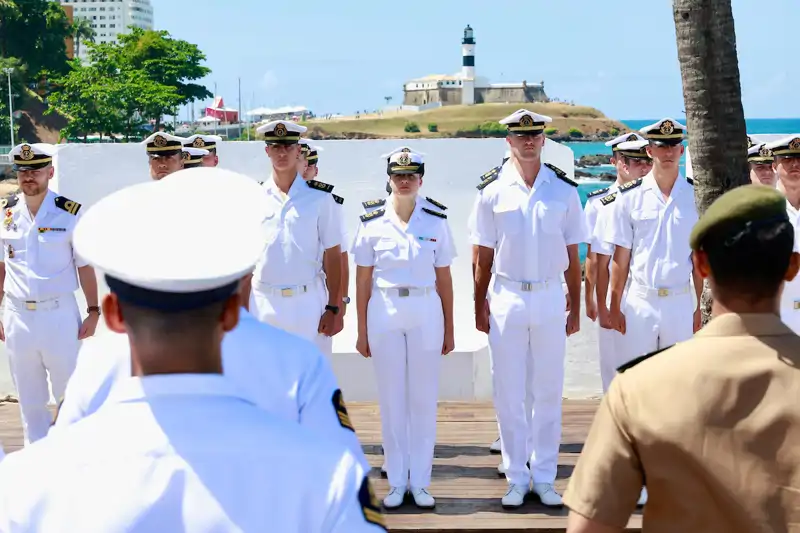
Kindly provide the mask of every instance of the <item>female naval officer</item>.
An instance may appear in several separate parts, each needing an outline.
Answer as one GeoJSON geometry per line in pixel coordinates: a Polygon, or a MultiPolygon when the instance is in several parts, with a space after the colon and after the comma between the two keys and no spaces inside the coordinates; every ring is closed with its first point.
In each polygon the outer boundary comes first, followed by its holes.
{"type": "Polygon", "coordinates": [[[389,157],[388,172],[392,191],[383,208],[361,214],[351,253],[357,266],[356,281],[356,300],[358,323],[357,350],[365,357],[373,357],[378,387],[386,468],[390,490],[383,502],[386,508],[396,508],[402,504],[406,492],[410,491],[417,506],[428,509],[436,504],[427,489],[430,483],[435,440],[440,356],[450,353],[454,347],[453,320],[453,291],[450,266],[456,254],[446,216],[428,205],[418,194],[424,170],[422,156],[408,152],[398,152],[389,157]]]}

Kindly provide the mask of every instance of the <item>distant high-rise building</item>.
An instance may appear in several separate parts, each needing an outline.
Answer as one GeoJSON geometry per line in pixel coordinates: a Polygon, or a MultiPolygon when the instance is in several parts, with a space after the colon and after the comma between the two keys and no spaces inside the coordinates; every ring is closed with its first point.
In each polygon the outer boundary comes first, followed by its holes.
{"type": "MultiPolygon", "coordinates": [[[[146,29],[153,29],[153,8],[150,0],[60,0],[60,4],[72,7],[74,19],[86,19],[90,22],[95,32],[95,42],[100,43],[116,42],[118,34],[127,33],[130,26],[146,29]]],[[[83,59],[87,54],[87,47],[80,46],[79,56],[83,59]]]]}

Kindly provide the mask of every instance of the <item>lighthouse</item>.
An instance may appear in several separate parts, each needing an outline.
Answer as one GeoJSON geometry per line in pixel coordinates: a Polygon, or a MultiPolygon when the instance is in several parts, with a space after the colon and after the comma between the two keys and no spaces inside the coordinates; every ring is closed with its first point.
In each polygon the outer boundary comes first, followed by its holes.
{"type": "Polygon", "coordinates": [[[461,75],[462,81],[462,94],[461,103],[464,105],[473,105],[475,101],[475,42],[473,34],[473,30],[468,24],[464,30],[464,35],[462,41],[462,71],[461,75]]]}

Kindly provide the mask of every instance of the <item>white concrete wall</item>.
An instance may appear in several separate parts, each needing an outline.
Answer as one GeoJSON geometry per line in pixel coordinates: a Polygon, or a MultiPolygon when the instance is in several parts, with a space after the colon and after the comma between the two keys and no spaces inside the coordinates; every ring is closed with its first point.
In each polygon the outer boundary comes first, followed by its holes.
{"type": "MultiPolygon", "coordinates": [[[[443,361],[440,397],[447,400],[491,399],[491,383],[486,335],[475,331],[472,300],[471,250],[467,237],[467,219],[477,192],[475,188],[482,174],[501,163],[507,145],[504,139],[433,139],[429,140],[374,140],[318,141],[321,147],[319,180],[336,185],[335,192],[345,198],[345,216],[351,235],[362,212],[361,201],[385,197],[386,163],[380,156],[399,146],[407,145],[425,155],[426,169],[422,193],[445,204],[459,255],[452,267],[455,289],[456,351],[443,361]]],[[[61,145],[55,157],[55,175],[52,188],[89,208],[101,198],[123,187],[150,179],[144,146],[136,144],[61,145]]],[[[334,367],[348,400],[377,400],[371,361],[363,359],[355,350],[356,324],[354,308],[346,315],[345,330],[334,338],[334,367]]],[[[269,163],[262,142],[222,142],[218,149],[221,167],[237,171],[261,181],[269,176],[269,163]]],[[[574,177],[574,155],[569,147],[547,140],[543,159],[563,169],[570,177],[574,177]]],[[[236,198],[229,198],[223,190],[209,193],[209,208],[227,202],[236,202],[236,198]]],[[[573,395],[582,396],[590,395],[596,386],[585,387],[583,378],[577,378],[573,395]]],[[[0,394],[11,392],[8,380],[0,376],[0,394]]],[[[355,268],[351,267],[351,296],[355,296],[354,287],[355,268]]],[[[100,291],[104,293],[108,290],[103,283],[100,291]]]]}

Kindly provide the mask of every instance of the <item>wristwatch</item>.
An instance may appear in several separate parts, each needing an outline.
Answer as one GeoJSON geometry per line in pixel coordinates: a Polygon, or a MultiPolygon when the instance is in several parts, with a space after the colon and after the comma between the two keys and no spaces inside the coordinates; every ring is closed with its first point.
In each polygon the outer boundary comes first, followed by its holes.
{"type": "Polygon", "coordinates": [[[324,310],[331,311],[334,315],[339,313],[340,308],[338,306],[326,305],[324,310]]]}
{"type": "Polygon", "coordinates": [[[344,304],[348,304],[348,306],[351,302],[351,300],[349,296],[344,296],[342,301],[343,301],[344,304]]]}
{"type": "Polygon", "coordinates": [[[99,315],[101,315],[101,310],[99,306],[89,306],[86,311],[88,313],[96,312],[99,315]]]}

